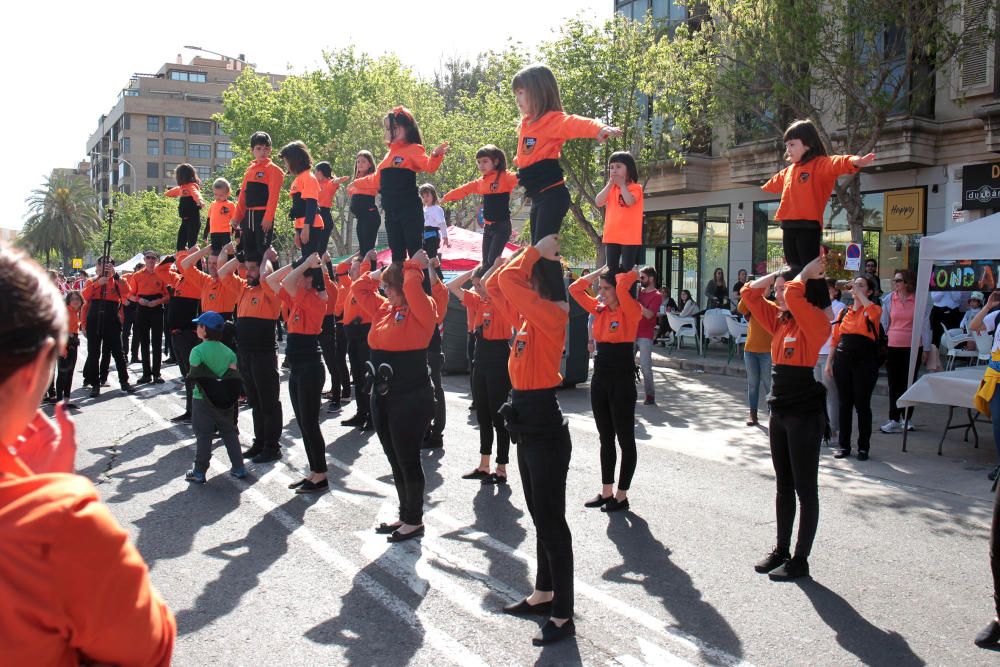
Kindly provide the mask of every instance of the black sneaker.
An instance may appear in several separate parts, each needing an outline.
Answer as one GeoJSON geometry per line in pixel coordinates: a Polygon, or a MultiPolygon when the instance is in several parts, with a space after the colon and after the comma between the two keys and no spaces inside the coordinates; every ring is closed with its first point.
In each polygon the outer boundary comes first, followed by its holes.
{"type": "Polygon", "coordinates": [[[981,648],[985,648],[997,645],[1000,641],[1000,624],[995,618],[975,636],[974,643],[981,648]]]}
{"type": "Polygon", "coordinates": [[[251,459],[253,463],[264,463],[276,461],[282,459],[282,453],[280,447],[266,447],[265,449],[251,459]]]}
{"type": "MultiPolygon", "coordinates": [[[[850,457],[851,450],[843,448],[837,448],[834,453],[834,459],[842,459],[850,457]]],[[[860,459],[860,453],[859,456],[860,459]]]]}
{"type": "Polygon", "coordinates": [[[575,636],[575,625],[573,619],[568,619],[562,626],[558,626],[549,618],[532,639],[533,645],[538,646],[548,645],[571,637],[575,636]]]}
{"type": "Polygon", "coordinates": [[[334,400],[329,402],[326,410],[328,414],[335,414],[340,412],[342,408],[341,407],[339,400],[334,400]]]}
{"type": "Polygon", "coordinates": [[[352,392],[350,387],[342,389],[341,396],[341,400],[344,402],[349,402],[351,398],[352,392]]]}
{"type": "Polygon", "coordinates": [[[252,459],[264,451],[265,447],[254,441],[250,448],[243,452],[242,457],[244,459],[252,459]]]}
{"type": "Polygon", "coordinates": [[[769,573],[769,579],[776,581],[788,581],[809,576],[809,569],[807,559],[799,557],[793,557],[780,566],[769,573]]]}
{"type": "Polygon", "coordinates": [[[869,459],[869,452],[866,450],[859,450],[858,454],[857,455],[857,460],[860,461],[865,461],[869,459]]]}
{"type": "Polygon", "coordinates": [[[754,565],[755,571],[759,573],[767,573],[781,566],[791,557],[787,550],[783,550],[776,547],[760,561],[754,565]]]}
{"type": "Polygon", "coordinates": [[[153,383],[156,384],[164,384],[165,380],[160,376],[155,376],[153,379],[153,383]]]}
{"type": "Polygon", "coordinates": [[[176,423],[182,423],[191,424],[191,415],[188,411],[182,414],[170,419],[171,422],[176,423]]]}
{"type": "Polygon", "coordinates": [[[364,423],[359,426],[358,429],[363,432],[369,432],[374,430],[374,426],[373,421],[370,416],[365,418],[364,423]]]}
{"type": "Polygon", "coordinates": [[[142,375],[135,383],[139,385],[152,383],[152,377],[148,375],[142,375]]]}
{"type": "Polygon", "coordinates": [[[100,385],[95,384],[92,387],[90,394],[90,398],[96,398],[100,396],[101,389],[100,385]]]}
{"type": "Polygon", "coordinates": [[[367,417],[359,413],[352,417],[345,419],[341,421],[341,425],[354,427],[358,427],[362,426],[365,422],[367,417]]]}
{"type": "Polygon", "coordinates": [[[121,385],[121,390],[127,394],[133,394],[136,392],[136,388],[132,385],[127,383],[121,385]]]}

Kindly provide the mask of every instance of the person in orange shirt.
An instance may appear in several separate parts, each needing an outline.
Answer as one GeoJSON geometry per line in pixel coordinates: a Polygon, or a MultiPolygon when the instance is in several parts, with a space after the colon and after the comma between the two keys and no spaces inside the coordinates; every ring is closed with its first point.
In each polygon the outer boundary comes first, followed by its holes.
{"type": "MultiPolygon", "coordinates": [[[[442,378],[442,373],[445,357],[442,348],[442,335],[449,302],[449,291],[441,281],[442,274],[440,257],[429,257],[428,279],[431,295],[436,304],[438,316],[427,350],[427,358],[434,398],[434,412],[431,424],[425,433],[422,445],[423,449],[442,449],[447,416],[445,395],[442,378]],[[434,276],[432,280],[429,276],[432,272],[434,276]]],[[[425,247],[425,253],[429,252],[425,247]]]]}
{"type": "MultiPolygon", "coordinates": [[[[761,189],[782,196],[775,216],[783,231],[783,245],[786,262],[794,273],[798,273],[804,265],[820,255],[824,210],[840,175],[853,174],[875,161],[875,153],[870,153],[864,156],[828,156],[814,124],[808,120],[796,120],[786,130],[782,139],[786,149],[785,158],[789,165],[771,178],[761,189]]],[[[807,294],[810,301],[821,308],[830,309],[831,301],[825,284],[818,281],[807,285],[807,294]]],[[[833,312],[829,309],[828,320],[834,320],[833,312]]]]}
{"type": "Polygon", "coordinates": [[[501,255],[511,235],[510,195],[517,184],[517,175],[507,171],[507,158],[503,150],[492,144],[481,147],[476,154],[477,165],[482,177],[448,192],[441,199],[441,203],[457,201],[474,194],[482,195],[482,211],[484,223],[482,246],[482,265],[485,269],[492,267],[496,258],[501,255]]]}
{"type": "Polygon", "coordinates": [[[568,302],[553,302],[552,285],[540,263],[543,258],[555,263],[559,255],[558,235],[549,234],[512,259],[498,272],[499,292],[505,297],[509,311],[519,313],[523,321],[515,336],[508,363],[512,387],[509,401],[500,409],[512,438],[516,442],[518,465],[527,507],[536,528],[536,551],[538,558],[534,590],[525,600],[504,608],[504,612],[515,615],[548,615],[549,619],[532,639],[534,645],[546,645],[575,635],[573,616],[573,560],[572,537],[565,516],[565,488],[572,447],[569,431],[556,395],[556,389],[562,382],[560,368],[569,316],[568,302]]]}
{"type": "Polygon", "coordinates": [[[318,251],[321,255],[327,251],[329,240],[334,228],[334,224],[331,212],[334,198],[341,184],[350,180],[348,176],[338,177],[333,176],[331,164],[326,161],[321,161],[314,166],[313,173],[319,184],[318,211],[323,222],[322,233],[317,241],[318,251]]]}
{"type": "Polygon", "coordinates": [[[375,173],[354,180],[354,188],[369,188],[377,186],[385,213],[385,222],[393,263],[400,263],[421,249],[424,221],[422,204],[418,191],[416,180],[417,173],[425,172],[432,173],[437,171],[448,149],[448,143],[444,142],[434,149],[428,157],[422,144],[422,136],[413,114],[404,106],[396,106],[384,119],[385,140],[390,150],[377,167],[375,173]]]}
{"type": "Polygon", "coordinates": [[[129,382],[127,363],[121,345],[121,333],[122,319],[120,311],[130,293],[128,285],[114,270],[114,263],[111,258],[103,257],[98,260],[96,277],[88,281],[82,293],[86,304],[87,313],[84,329],[88,345],[88,353],[83,372],[84,383],[91,386],[90,397],[95,398],[100,395],[102,382],[100,366],[100,358],[103,347],[107,346],[110,356],[114,359],[121,388],[125,393],[134,393],[135,389],[129,382]]]}
{"type": "Polygon", "coordinates": [[[761,423],[758,418],[760,391],[763,385],[763,393],[765,397],[770,394],[772,361],[771,354],[772,334],[756,321],[741,298],[737,305],[738,312],[744,315],[747,321],[747,329],[746,342],[744,346],[744,359],[747,376],[747,393],[749,414],[745,424],[749,426],[757,426],[761,423]]]}
{"type": "Polygon", "coordinates": [[[285,174],[281,169],[271,161],[272,143],[270,136],[266,132],[258,131],[250,137],[250,147],[254,159],[247,168],[240,189],[234,218],[240,223],[240,247],[238,253],[241,259],[262,262],[264,253],[272,244],[274,219],[285,174]]]}
{"type": "Polygon", "coordinates": [[[602,241],[605,245],[606,261],[610,274],[614,275],[631,269],[635,264],[642,246],[643,206],[643,188],[638,182],[638,170],[633,156],[628,151],[617,151],[610,156],[608,165],[609,181],[596,198],[597,207],[606,207],[602,241]]]}
{"type": "Polygon", "coordinates": [[[200,182],[195,169],[191,164],[185,163],[177,166],[175,170],[175,178],[178,186],[164,192],[165,196],[179,198],[178,212],[181,222],[178,231],[176,249],[180,251],[196,244],[201,226],[200,212],[204,205],[200,192],[200,182]]]}
{"type": "Polygon", "coordinates": [[[482,484],[507,484],[506,467],[509,461],[510,436],[499,411],[509,396],[511,385],[507,365],[514,322],[508,317],[506,308],[498,307],[499,301],[491,298],[490,289],[497,290],[497,272],[503,264],[497,257],[481,278],[477,275],[482,271],[482,266],[460,275],[448,283],[448,288],[476,318],[474,326],[481,329],[481,338],[476,346],[473,367],[472,390],[480,436],[480,463],[475,469],[464,475],[463,479],[480,480],[482,484]],[[494,432],[497,446],[495,471],[491,473],[490,460],[493,452],[494,432]],[[470,279],[473,285],[472,291],[461,287],[470,279]]]}
{"type": "MultiPolygon", "coordinates": [[[[372,153],[366,150],[361,150],[356,157],[354,179],[347,190],[350,197],[349,210],[355,217],[355,223],[359,246],[359,256],[364,257],[370,250],[374,249],[381,220],[379,210],[376,205],[376,197],[379,187],[375,179],[367,179],[365,177],[376,174],[376,165],[372,153]]],[[[375,270],[376,266],[372,263],[369,270],[375,270]]]]}
{"type": "Polygon", "coordinates": [[[756,323],[772,334],[772,391],[768,401],[770,409],[769,439],[777,489],[775,501],[777,544],[754,568],[759,573],[768,573],[771,580],[791,580],[809,576],[808,560],[817,529],[819,512],[818,485],[818,465],[822,439],[826,425],[825,387],[815,379],[813,371],[820,352],[830,334],[830,322],[825,312],[806,299],[806,281],[819,279],[823,283],[825,270],[822,257],[818,256],[805,265],[794,281],[787,269],[764,276],[743,287],[740,293],[756,323]],[[790,552],[793,527],[796,512],[796,496],[800,507],[798,536],[794,554],[790,552]],[[764,300],[764,293],[774,283],[775,302],[764,300]]]}
{"type": "Polygon", "coordinates": [[[593,315],[592,336],[597,345],[590,390],[591,406],[599,435],[602,476],[602,491],[596,498],[584,504],[588,508],[599,508],[604,512],[629,510],[628,492],[637,462],[635,439],[635,406],[636,400],[634,348],[643,308],[630,293],[639,276],[633,268],[627,273],[614,274],[607,265],[573,282],[568,291],[581,307],[593,315]],[[612,494],[616,459],[615,438],[622,450],[622,460],[617,493],[612,494]],[[600,301],[586,292],[598,276],[600,301]]]}
{"type": "Polygon", "coordinates": [[[828,355],[824,371],[827,376],[835,380],[839,401],[839,446],[834,455],[836,459],[849,457],[851,452],[852,411],[856,410],[858,423],[858,460],[867,460],[869,456],[872,422],[871,397],[878,378],[879,366],[877,348],[882,310],[874,296],[877,285],[874,279],[866,275],[860,275],[850,284],[854,301],[852,305],[842,311],[839,319],[834,323],[831,344],[832,353],[828,355]]]}
{"type": "Polygon", "coordinates": [[[144,256],[145,268],[132,274],[131,279],[132,297],[137,305],[135,324],[136,328],[135,335],[139,341],[142,366],[142,375],[136,384],[164,383],[160,373],[161,369],[164,311],[163,304],[169,300],[166,284],[155,270],[160,257],[153,251],[145,251],[144,256]],[[152,363],[150,359],[150,348],[152,344],[152,363]]]}
{"type": "MultiPolygon", "coordinates": [[[[519,71],[512,80],[512,88],[518,108],[522,116],[518,130],[518,146],[515,162],[518,168],[518,181],[531,201],[530,226],[533,244],[545,236],[558,233],[570,204],[570,197],[559,162],[562,146],[566,140],[582,138],[594,139],[601,143],[612,137],[621,136],[621,131],[596,120],[564,113],[557,82],[551,70],[544,65],[534,64],[519,71]]],[[[560,262],[556,260],[542,260],[541,266],[549,285],[548,290],[558,300],[566,300],[566,291],[560,262]]]]}
{"type": "Polygon", "coordinates": [[[148,569],[123,528],[117,523],[88,480],[72,473],[76,449],[74,426],[63,405],[56,405],[54,421],[37,409],[56,359],[67,340],[67,314],[58,290],[38,265],[22,253],[0,243],[0,402],[4,413],[0,423],[0,558],[0,660],[4,665],[49,665],[68,667],[83,664],[111,664],[126,667],[169,666],[177,630],[172,614],[150,582],[148,569]]]}
{"type": "Polygon", "coordinates": [[[266,280],[270,287],[289,308],[286,357],[289,361],[288,389],[297,424],[301,433],[309,464],[310,473],[289,486],[298,494],[321,493],[328,490],[325,445],[319,423],[319,417],[325,376],[318,340],[329,296],[327,292],[313,289],[311,280],[305,273],[323,266],[319,254],[315,253],[271,273],[266,280]]]}
{"type": "Polygon", "coordinates": [[[371,410],[376,431],[391,468],[399,500],[399,521],[378,526],[375,532],[387,535],[388,542],[400,542],[422,536],[425,480],[420,457],[421,436],[429,426],[433,415],[434,399],[427,364],[427,348],[436,325],[438,316],[436,302],[424,292],[425,270],[432,274],[431,280],[437,280],[424,251],[417,251],[412,258],[401,265],[394,263],[385,269],[364,274],[352,285],[351,291],[360,308],[373,319],[368,338],[371,357],[368,372],[372,381],[371,410]],[[385,292],[383,297],[378,291],[380,284],[385,292]]]}
{"type": "MultiPolygon", "coordinates": [[[[238,294],[236,283],[230,279],[222,280],[218,273],[218,267],[229,260],[229,254],[236,251],[231,242],[223,248],[219,256],[211,255],[211,245],[200,249],[196,246],[193,251],[181,260],[180,265],[184,278],[200,294],[200,308],[202,312],[212,310],[223,316],[228,322],[232,322],[238,294]],[[198,263],[204,260],[206,271],[199,270],[198,263]]],[[[232,347],[228,341],[226,345],[232,347]]]]}
{"type": "Polygon", "coordinates": [[[190,423],[192,394],[194,385],[188,380],[190,350],[199,343],[193,321],[199,314],[201,290],[193,281],[186,280],[179,268],[179,263],[193,253],[189,249],[177,253],[176,257],[172,256],[165,257],[154,270],[166,285],[171,296],[167,304],[165,328],[170,331],[171,347],[182,377],[185,378],[185,412],[171,419],[174,423],[190,423]]]}
{"type": "Polygon", "coordinates": [[[235,326],[238,342],[237,363],[253,418],[254,438],[251,447],[243,453],[243,458],[260,464],[281,459],[280,439],[283,423],[277,358],[276,323],[281,311],[281,301],[265,279],[273,271],[271,262],[279,258],[273,248],[267,248],[263,265],[250,260],[246,261],[246,278],[237,275],[239,260],[234,257],[216,271],[221,282],[231,281],[235,285],[236,297],[235,326]]]}
{"type": "MultiPolygon", "coordinates": [[[[122,348],[130,365],[140,363],[140,343],[136,321],[138,307],[134,285],[133,276],[144,268],[144,263],[136,263],[131,271],[121,273],[128,286],[130,293],[123,306],[122,339],[122,348]]],[[[102,350],[101,370],[102,384],[107,376],[107,370],[110,365],[110,355],[102,350]]]]}
{"type": "Polygon", "coordinates": [[[366,387],[366,363],[370,357],[368,338],[372,321],[370,314],[361,308],[352,290],[353,283],[360,278],[362,263],[370,265],[376,261],[377,255],[373,248],[362,259],[355,255],[349,261],[339,265],[337,271],[339,282],[338,301],[343,302],[343,318],[348,354],[354,386],[354,394],[357,411],[354,416],[341,421],[342,425],[355,427],[363,431],[371,431],[374,427],[370,414],[370,393],[366,387]],[[345,271],[345,265],[350,267],[345,271]]]}
{"type": "Polygon", "coordinates": [[[229,200],[231,189],[230,183],[224,178],[217,178],[213,184],[213,190],[214,200],[209,210],[208,217],[203,235],[203,241],[210,240],[213,255],[218,255],[223,247],[231,241],[234,233],[238,234],[238,223],[235,217],[236,209],[236,204],[229,200]]]}
{"type": "MultiPolygon", "coordinates": [[[[300,249],[303,258],[315,253],[320,254],[326,251],[320,249],[320,243],[324,241],[324,222],[318,211],[318,203],[320,192],[319,182],[311,171],[312,163],[311,157],[305,144],[300,141],[294,141],[283,147],[278,156],[285,161],[286,167],[294,176],[290,191],[292,202],[288,217],[294,221],[296,246],[300,249]]],[[[326,289],[321,269],[310,269],[308,274],[316,291],[322,291],[326,289]]]]}
{"type": "Polygon", "coordinates": [[[81,314],[84,303],[83,298],[79,291],[72,290],[65,293],[65,303],[68,315],[68,335],[66,347],[61,353],[57,365],[58,372],[55,389],[55,401],[66,400],[66,409],[79,409],[76,405],[69,401],[71,393],[72,379],[76,367],[81,325],[81,314]]]}

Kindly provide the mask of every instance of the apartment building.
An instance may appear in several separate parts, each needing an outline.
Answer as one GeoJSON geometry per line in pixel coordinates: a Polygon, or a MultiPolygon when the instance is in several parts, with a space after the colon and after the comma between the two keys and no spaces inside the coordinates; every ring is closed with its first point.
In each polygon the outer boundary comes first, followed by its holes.
{"type": "Polygon", "coordinates": [[[53,168],[50,174],[50,180],[75,178],[84,180],[89,183],[91,165],[88,161],[84,160],[78,163],[76,167],[58,168],[53,168]]]}
{"type": "MultiPolygon", "coordinates": [[[[1000,70],[995,66],[996,44],[983,43],[980,53],[970,53],[963,68],[949,67],[936,73],[935,94],[920,113],[892,118],[875,151],[878,157],[874,170],[861,176],[864,216],[864,253],[878,257],[883,289],[888,289],[894,268],[915,268],[921,237],[1000,211],[1000,70]]],[[[739,269],[761,275],[782,264],[781,232],[774,217],[779,201],[759,186],[784,166],[780,137],[754,141],[733,133],[733,128],[715,128],[711,147],[703,154],[691,154],[682,167],[656,165],[646,186],[644,236],[646,262],[654,265],[675,299],[680,289],[688,289],[702,305],[704,288],[717,267],[725,269],[727,282],[732,284],[739,269]]],[[[687,18],[685,7],[673,0],[615,0],[615,11],[640,20],[651,10],[655,18],[681,22],[687,18]]],[[[833,197],[824,214],[824,241],[835,255],[842,255],[851,239],[846,216],[833,197]]]]}
{"type": "MultiPolygon", "coordinates": [[[[108,203],[112,192],[130,193],[150,189],[160,190],[175,185],[173,171],[177,165],[186,162],[195,166],[201,179],[209,180],[232,159],[234,149],[230,140],[211,119],[214,114],[222,112],[222,92],[237,78],[247,64],[242,53],[238,59],[195,57],[185,64],[179,54],[174,63],[166,63],[154,74],[135,74],[118,94],[117,101],[110,111],[99,118],[97,128],[87,141],[87,152],[90,162],[90,180],[99,196],[101,207],[108,203]]],[[[275,88],[285,77],[281,75],[257,73],[268,78],[275,88]]]]}

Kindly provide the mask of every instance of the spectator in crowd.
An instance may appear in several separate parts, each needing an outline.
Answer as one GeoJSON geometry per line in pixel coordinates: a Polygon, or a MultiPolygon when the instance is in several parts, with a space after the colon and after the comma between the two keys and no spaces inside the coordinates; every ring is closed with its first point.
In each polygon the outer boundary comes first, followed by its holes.
{"type": "MultiPolygon", "coordinates": [[[[748,324],[747,338],[744,348],[744,360],[747,373],[747,394],[749,413],[746,423],[747,427],[759,425],[758,412],[759,407],[760,387],[763,385],[765,399],[771,390],[771,351],[772,335],[769,330],[754,320],[746,303],[741,299],[737,304],[738,311],[745,316],[748,324]]],[[[773,292],[766,297],[768,301],[773,301],[773,292]]]]}
{"type": "Polygon", "coordinates": [[[676,301],[670,296],[668,287],[664,286],[659,291],[661,297],[661,301],[658,318],[658,328],[656,336],[657,339],[665,339],[668,334],[672,333],[666,313],[675,313],[679,311],[676,301]]]}
{"type": "Polygon", "coordinates": [[[969,325],[978,313],[982,310],[984,303],[984,294],[980,291],[975,291],[971,293],[967,302],[968,308],[965,313],[959,327],[964,333],[971,333],[969,325]]]}
{"type": "Polygon", "coordinates": [[[931,341],[930,320],[929,313],[920,316],[915,313],[915,291],[916,277],[913,271],[905,270],[896,271],[893,278],[894,290],[883,297],[881,323],[888,336],[888,352],[886,363],[890,402],[889,421],[879,428],[883,433],[902,433],[904,428],[913,431],[911,422],[913,407],[907,408],[905,417],[897,404],[898,399],[906,391],[908,378],[915,381],[919,365],[926,362],[931,341]],[[916,367],[908,372],[911,347],[911,337],[914,325],[921,327],[921,346],[918,350],[916,367]]]}
{"type": "Polygon", "coordinates": [[[713,278],[707,284],[705,290],[706,308],[727,308],[729,304],[728,290],[722,268],[716,268],[713,274],[713,278]]]}
{"type": "Polygon", "coordinates": [[[731,291],[731,303],[735,309],[740,299],[740,292],[743,286],[747,281],[747,271],[744,269],[739,269],[737,275],[737,280],[734,284],[731,291]]]}
{"type": "Polygon", "coordinates": [[[652,350],[654,335],[654,330],[662,299],[660,292],[656,287],[657,274],[655,268],[651,266],[646,266],[639,272],[639,282],[640,288],[637,295],[637,299],[641,307],[641,319],[639,323],[635,342],[639,352],[639,364],[643,378],[645,398],[643,404],[650,405],[655,404],[655,393],[652,363],[652,350]]]}
{"type": "Polygon", "coordinates": [[[939,346],[944,329],[958,328],[963,320],[961,309],[963,292],[953,291],[931,291],[929,295],[932,306],[930,313],[931,343],[935,346],[939,346]]]}
{"type": "Polygon", "coordinates": [[[692,298],[690,291],[686,289],[682,289],[679,294],[678,315],[681,317],[692,317],[698,314],[700,311],[698,304],[692,298]]]}
{"type": "MultiPolygon", "coordinates": [[[[829,337],[820,351],[817,363],[814,369],[814,375],[817,381],[822,383],[826,389],[826,403],[830,442],[836,439],[839,431],[839,419],[840,411],[837,386],[832,375],[824,372],[828,359],[831,354],[831,343],[833,334],[829,337]]],[[[837,279],[827,278],[826,281],[834,317],[830,324],[836,323],[845,307],[845,305],[841,300],[841,293],[837,286],[837,279]]]]}
{"type": "Polygon", "coordinates": [[[879,274],[878,263],[876,259],[870,257],[865,260],[865,268],[864,273],[873,279],[876,289],[873,297],[876,302],[880,302],[883,295],[879,274]]]}

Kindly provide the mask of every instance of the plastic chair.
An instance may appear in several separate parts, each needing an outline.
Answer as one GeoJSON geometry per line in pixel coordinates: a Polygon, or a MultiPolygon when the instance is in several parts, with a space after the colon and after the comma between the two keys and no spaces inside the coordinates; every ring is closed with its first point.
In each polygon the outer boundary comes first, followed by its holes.
{"type": "Polygon", "coordinates": [[[975,341],[978,353],[977,356],[977,366],[981,362],[989,363],[991,359],[993,336],[989,334],[975,334],[973,337],[975,341]]]}
{"type": "Polygon", "coordinates": [[[682,339],[686,337],[695,339],[697,348],[699,355],[701,354],[701,338],[697,330],[696,321],[694,317],[681,317],[672,313],[667,313],[668,322],[674,333],[675,349],[682,344],[682,339]]]}
{"type": "Polygon", "coordinates": [[[719,339],[729,339],[730,333],[729,334],[728,322],[731,318],[731,312],[725,309],[718,308],[716,309],[709,309],[704,312],[701,319],[702,336],[705,341],[705,346],[702,351],[707,353],[707,344],[712,338],[719,339]]]}
{"type": "Polygon", "coordinates": [[[967,341],[974,341],[973,337],[965,333],[960,329],[948,329],[942,322],[942,327],[944,330],[941,341],[946,351],[947,360],[945,369],[949,371],[954,369],[956,359],[961,358],[970,359],[969,364],[972,365],[972,359],[977,359],[979,355],[978,349],[974,350],[969,350],[957,347],[961,344],[967,341]]]}
{"type": "Polygon", "coordinates": [[[729,357],[727,361],[727,365],[730,363],[735,353],[739,351],[739,346],[746,343],[748,331],[748,323],[739,320],[735,317],[729,317],[726,322],[730,336],[731,343],[730,344],[729,357]]]}

